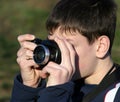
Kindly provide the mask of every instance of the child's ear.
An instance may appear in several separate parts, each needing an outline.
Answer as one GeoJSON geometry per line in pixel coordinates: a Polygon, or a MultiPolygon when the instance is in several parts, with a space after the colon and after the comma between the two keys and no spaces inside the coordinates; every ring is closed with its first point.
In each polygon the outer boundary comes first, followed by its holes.
{"type": "Polygon", "coordinates": [[[110,45],[110,41],[108,37],[103,35],[104,36],[100,36],[97,40],[96,47],[96,56],[99,58],[104,58],[108,52],[110,45]]]}

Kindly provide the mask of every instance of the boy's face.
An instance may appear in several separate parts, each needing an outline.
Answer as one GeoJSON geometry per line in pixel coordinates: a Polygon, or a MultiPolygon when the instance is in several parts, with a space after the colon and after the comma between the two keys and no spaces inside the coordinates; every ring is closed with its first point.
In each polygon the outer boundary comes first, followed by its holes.
{"type": "Polygon", "coordinates": [[[87,40],[87,38],[83,36],[78,32],[72,32],[72,34],[69,32],[61,32],[60,28],[59,30],[58,28],[57,31],[56,29],[52,35],[48,35],[48,38],[52,40],[53,39],[55,38],[53,37],[59,37],[57,38],[63,39],[63,38],[67,40],[70,44],[72,44],[76,52],[76,70],[75,77],[73,78],[78,79],[82,77],[86,77],[90,75],[95,71],[95,67],[97,64],[96,49],[96,42],[94,42],[94,43],[90,45],[87,40]]]}

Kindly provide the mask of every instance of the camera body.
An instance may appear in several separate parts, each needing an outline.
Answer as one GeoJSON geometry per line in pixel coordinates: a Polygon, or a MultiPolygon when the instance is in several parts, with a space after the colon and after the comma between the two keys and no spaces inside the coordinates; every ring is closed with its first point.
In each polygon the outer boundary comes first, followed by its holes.
{"type": "Polygon", "coordinates": [[[33,58],[36,63],[41,67],[39,68],[43,68],[46,64],[47,65],[49,61],[52,61],[56,63],[60,64],[61,60],[61,53],[59,48],[56,42],[52,40],[42,40],[37,38],[32,41],[33,42],[37,44],[37,47],[34,49],[33,54],[34,54],[33,58]]]}

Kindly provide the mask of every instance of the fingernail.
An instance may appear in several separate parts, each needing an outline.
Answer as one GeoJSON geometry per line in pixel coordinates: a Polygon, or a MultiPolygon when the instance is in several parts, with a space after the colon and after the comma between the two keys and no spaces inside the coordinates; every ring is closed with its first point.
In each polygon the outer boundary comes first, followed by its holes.
{"type": "Polygon", "coordinates": [[[35,35],[31,35],[31,38],[35,39],[35,35]]]}

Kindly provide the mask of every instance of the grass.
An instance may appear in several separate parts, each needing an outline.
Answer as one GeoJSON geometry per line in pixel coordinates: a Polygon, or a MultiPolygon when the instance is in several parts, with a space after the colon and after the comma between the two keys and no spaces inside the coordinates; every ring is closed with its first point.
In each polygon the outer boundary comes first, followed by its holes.
{"type": "MultiPolygon", "coordinates": [[[[36,0],[32,1],[32,0],[27,1],[21,0],[13,1],[15,0],[8,1],[10,0],[1,0],[0,7],[0,29],[0,94],[0,102],[9,102],[12,90],[13,82],[13,80],[15,76],[19,71],[18,64],[17,66],[16,59],[16,53],[19,47],[19,45],[17,41],[17,37],[19,34],[30,33],[34,33],[37,35],[41,33],[40,37],[45,38],[45,37],[47,33],[45,29],[45,21],[49,12],[49,9],[46,9],[51,7],[47,4],[48,7],[46,7],[42,5],[42,7],[40,6],[42,8],[39,8],[39,5],[43,4],[44,0],[40,0],[42,1],[40,2],[36,0]],[[37,2],[35,5],[34,2],[37,2]],[[36,6],[37,4],[38,6],[36,6]],[[43,34],[45,35],[42,35],[43,34]]],[[[46,0],[47,3],[48,0],[46,0]]]]}

